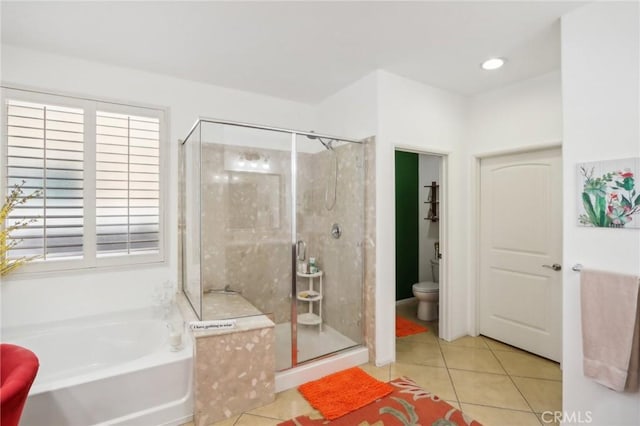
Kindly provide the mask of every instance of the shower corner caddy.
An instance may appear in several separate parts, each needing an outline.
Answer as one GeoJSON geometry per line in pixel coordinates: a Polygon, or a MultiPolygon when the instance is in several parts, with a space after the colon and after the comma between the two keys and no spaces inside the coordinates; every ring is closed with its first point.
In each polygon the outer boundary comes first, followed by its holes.
{"type": "Polygon", "coordinates": [[[318,325],[321,332],[323,319],[322,321],[323,277],[323,271],[320,270],[315,273],[304,273],[296,272],[297,276],[309,279],[309,285],[307,290],[298,291],[296,296],[297,300],[309,303],[309,308],[308,312],[297,315],[297,323],[304,325],[318,325]],[[314,279],[319,277],[318,291],[314,291],[314,279]],[[318,302],[318,314],[315,314],[313,307],[315,302],[318,302]]]}

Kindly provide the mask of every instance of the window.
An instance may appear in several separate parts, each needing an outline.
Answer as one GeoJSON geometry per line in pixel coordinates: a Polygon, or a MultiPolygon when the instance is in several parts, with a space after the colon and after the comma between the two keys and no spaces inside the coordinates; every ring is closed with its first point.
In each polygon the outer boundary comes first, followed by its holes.
{"type": "Polygon", "coordinates": [[[44,260],[59,257],[82,257],[83,247],[83,201],[84,119],[83,110],[50,105],[37,104],[10,100],[7,104],[7,183],[9,187],[24,183],[23,189],[27,195],[42,188],[42,195],[16,208],[9,218],[10,223],[19,218],[34,220],[28,227],[14,231],[12,237],[23,240],[9,253],[9,257],[37,256],[44,260]]]}
{"type": "Polygon", "coordinates": [[[8,253],[10,257],[37,256],[37,260],[24,269],[39,270],[64,269],[128,263],[158,262],[162,260],[163,232],[161,169],[164,115],[162,110],[136,107],[7,89],[2,92],[5,120],[2,169],[6,172],[3,184],[10,188],[23,182],[25,195],[41,189],[41,195],[16,208],[7,223],[23,218],[33,220],[26,228],[14,231],[11,236],[22,241],[8,253]]]}
{"type": "Polygon", "coordinates": [[[159,210],[160,204],[159,171],[159,120],[154,118],[117,114],[98,111],[96,121],[97,134],[96,153],[96,202],[97,248],[98,256],[144,252],[157,252],[159,248],[159,210]]]}

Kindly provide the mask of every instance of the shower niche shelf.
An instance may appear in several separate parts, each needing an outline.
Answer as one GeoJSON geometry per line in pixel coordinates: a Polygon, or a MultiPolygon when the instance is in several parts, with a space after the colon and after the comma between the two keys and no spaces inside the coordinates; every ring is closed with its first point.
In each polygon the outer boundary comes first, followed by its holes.
{"type": "Polygon", "coordinates": [[[322,328],[322,303],[323,297],[322,293],[323,287],[323,282],[322,280],[323,274],[322,270],[315,273],[304,273],[296,272],[297,276],[303,278],[308,278],[308,288],[305,290],[298,291],[296,296],[297,300],[308,303],[308,312],[302,313],[297,316],[297,322],[302,325],[318,325],[321,332],[322,328]],[[316,291],[314,287],[314,279],[318,277],[318,290],[316,291]],[[318,303],[317,313],[314,312],[314,303],[318,303]]]}
{"type": "Polygon", "coordinates": [[[424,203],[429,205],[429,210],[426,217],[423,219],[429,220],[436,223],[439,219],[439,185],[434,181],[432,181],[431,185],[425,185],[424,187],[429,189],[429,193],[427,201],[424,201],[424,203]]]}

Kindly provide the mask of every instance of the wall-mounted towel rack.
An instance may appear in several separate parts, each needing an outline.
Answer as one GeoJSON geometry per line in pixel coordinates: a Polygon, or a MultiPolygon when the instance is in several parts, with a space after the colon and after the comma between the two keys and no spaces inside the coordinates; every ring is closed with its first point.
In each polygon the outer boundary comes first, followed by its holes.
{"type": "Polygon", "coordinates": [[[574,271],[579,272],[583,269],[583,265],[579,263],[578,263],[571,267],[571,269],[574,271]]]}

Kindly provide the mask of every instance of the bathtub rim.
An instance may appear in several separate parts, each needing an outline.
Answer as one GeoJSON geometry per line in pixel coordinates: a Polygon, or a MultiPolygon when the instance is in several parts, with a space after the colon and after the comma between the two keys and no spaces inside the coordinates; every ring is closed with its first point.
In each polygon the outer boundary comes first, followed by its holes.
{"type": "Polygon", "coordinates": [[[41,384],[34,383],[29,393],[29,396],[50,392],[70,387],[76,385],[101,380],[120,375],[125,375],[134,372],[147,370],[162,365],[186,360],[193,357],[193,347],[189,339],[184,339],[190,342],[184,345],[180,351],[173,352],[169,350],[167,345],[167,351],[156,352],[140,358],[120,364],[115,365],[103,368],[90,372],[41,384]]]}
{"type": "MultiPolygon", "coordinates": [[[[117,364],[107,366],[88,372],[75,375],[65,378],[52,380],[41,384],[37,383],[37,378],[30,390],[29,396],[62,389],[75,385],[99,380],[118,375],[126,374],[155,367],[159,365],[182,361],[193,357],[193,338],[186,328],[183,332],[183,340],[182,347],[176,351],[172,350],[168,342],[168,336],[160,348],[143,356],[117,364]]],[[[1,328],[0,333],[3,342],[19,344],[19,340],[75,330],[85,330],[99,326],[120,325],[137,320],[151,320],[163,323],[167,322],[162,316],[163,308],[155,305],[136,309],[109,312],[100,314],[56,321],[48,323],[44,322],[11,327],[1,328]]]]}

